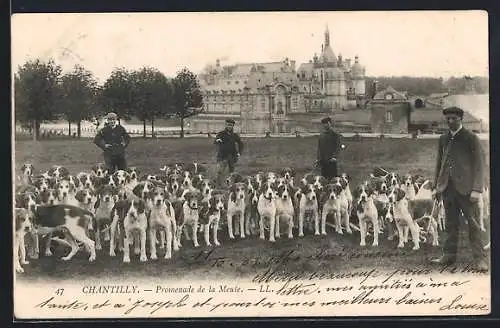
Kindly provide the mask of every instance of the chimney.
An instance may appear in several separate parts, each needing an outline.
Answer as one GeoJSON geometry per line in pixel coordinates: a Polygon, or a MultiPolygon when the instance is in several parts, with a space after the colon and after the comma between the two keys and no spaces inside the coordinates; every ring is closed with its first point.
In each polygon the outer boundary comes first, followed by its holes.
{"type": "Polygon", "coordinates": [[[292,72],[293,71],[295,71],[296,60],[295,62],[295,60],[291,60],[290,63],[292,72]]]}
{"type": "Polygon", "coordinates": [[[216,59],[216,67],[220,67],[220,59],[216,59]]]}

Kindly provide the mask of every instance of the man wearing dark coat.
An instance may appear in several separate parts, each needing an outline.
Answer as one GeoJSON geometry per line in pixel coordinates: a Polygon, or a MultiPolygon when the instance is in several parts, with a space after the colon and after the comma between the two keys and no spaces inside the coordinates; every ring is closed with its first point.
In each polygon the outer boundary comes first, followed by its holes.
{"type": "Polygon", "coordinates": [[[322,176],[329,180],[337,176],[338,174],[337,170],[338,170],[337,164],[338,156],[342,147],[341,140],[342,136],[338,133],[333,130],[332,125],[332,121],[330,117],[326,117],[321,120],[323,130],[320,135],[318,140],[317,159],[317,163],[320,167],[322,176]]]}
{"type": "Polygon", "coordinates": [[[235,166],[243,150],[243,143],[240,137],[234,130],[235,121],[232,119],[227,119],[225,129],[217,133],[214,143],[218,146],[217,159],[218,166],[217,179],[217,183],[219,187],[223,187],[225,176],[228,170],[229,173],[234,172],[235,166]]]}
{"type": "Polygon", "coordinates": [[[484,247],[485,239],[479,225],[479,209],[478,202],[485,188],[485,157],[478,136],[462,126],[464,111],[457,107],[449,107],[442,110],[450,130],[439,137],[438,152],[433,189],[433,196],[443,200],[446,219],[446,228],[443,249],[443,256],[432,260],[432,262],[447,265],[456,263],[460,221],[460,216],[468,220],[469,240],[474,262],[474,268],[481,271],[488,270],[489,264],[487,251],[484,247]],[[463,216],[459,215],[461,210],[463,216]]]}
{"type": "Polygon", "coordinates": [[[104,161],[110,174],[114,173],[117,170],[125,170],[127,167],[125,155],[125,151],[130,141],[130,136],[127,132],[124,127],[117,123],[117,115],[111,112],[106,115],[107,122],[103,128],[98,132],[94,139],[94,143],[103,150],[104,161]]]}

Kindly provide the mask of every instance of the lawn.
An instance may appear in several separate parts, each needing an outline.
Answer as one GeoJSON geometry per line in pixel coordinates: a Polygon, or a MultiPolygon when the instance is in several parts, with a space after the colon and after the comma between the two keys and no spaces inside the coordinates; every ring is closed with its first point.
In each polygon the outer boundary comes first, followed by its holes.
{"type": "MultiPolygon", "coordinates": [[[[144,264],[139,262],[137,257],[132,257],[132,263],[127,265],[121,264],[121,257],[109,258],[106,250],[98,252],[96,263],[87,263],[87,254],[81,252],[69,263],[62,263],[60,249],[56,257],[33,260],[22,276],[28,279],[72,279],[91,276],[96,278],[127,273],[126,276],[184,277],[192,275],[197,276],[214,277],[231,275],[246,276],[255,273],[273,261],[287,261],[288,270],[317,270],[326,271],[361,268],[368,265],[384,268],[399,266],[426,265],[426,258],[439,254],[439,249],[423,244],[420,251],[412,251],[409,244],[403,251],[396,248],[397,240],[387,241],[385,235],[381,237],[380,247],[359,247],[359,233],[344,237],[330,231],[328,236],[317,237],[306,234],[304,238],[291,240],[281,239],[274,244],[252,237],[243,241],[229,241],[223,231],[221,240],[222,246],[208,249],[199,235],[201,247],[195,250],[189,243],[169,261],[162,259],[144,264]],[[224,257],[224,261],[217,260],[224,257]]],[[[387,139],[345,140],[346,147],[340,158],[340,172],[347,172],[352,178],[353,186],[365,179],[374,167],[379,166],[402,173],[419,173],[432,178],[436,156],[437,140],[403,139],[387,139]]],[[[244,138],[245,148],[236,170],[244,175],[260,171],[277,170],[286,166],[293,167],[299,176],[311,170],[316,153],[316,138],[244,138]]],[[[160,173],[159,168],[168,163],[197,161],[206,164],[213,175],[215,167],[215,147],[212,143],[214,139],[202,138],[172,139],[138,139],[132,140],[127,152],[128,164],[136,166],[144,173],[160,173]]],[[[55,164],[64,165],[74,174],[90,168],[94,163],[103,161],[101,151],[88,139],[72,139],[68,140],[51,140],[34,143],[30,141],[17,141],[15,147],[15,160],[17,172],[23,163],[32,162],[37,170],[43,171],[55,164]]],[[[471,260],[466,241],[461,246],[461,261],[471,260]]],[[[488,149],[488,142],[483,142],[483,148],[488,149]]]]}

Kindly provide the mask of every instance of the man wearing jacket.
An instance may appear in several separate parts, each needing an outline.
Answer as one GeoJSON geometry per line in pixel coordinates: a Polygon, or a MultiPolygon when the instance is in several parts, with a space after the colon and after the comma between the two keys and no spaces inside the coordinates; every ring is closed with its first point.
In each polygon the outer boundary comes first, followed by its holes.
{"type": "Polygon", "coordinates": [[[450,130],[442,135],[439,140],[433,195],[442,199],[444,204],[446,219],[446,233],[443,248],[443,256],[432,260],[432,262],[447,265],[456,262],[459,231],[460,210],[468,221],[469,239],[476,270],[488,270],[489,264],[487,252],[483,247],[484,237],[481,232],[478,220],[479,207],[478,202],[484,189],[484,172],[485,168],[484,155],[479,139],[476,135],[462,126],[462,122],[464,111],[457,107],[450,107],[443,110],[450,130]]]}
{"type": "Polygon", "coordinates": [[[236,162],[237,162],[243,150],[243,144],[239,135],[233,131],[235,123],[231,118],[226,121],[226,128],[218,133],[217,134],[214,143],[218,146],[217,161],[218,165],[217,180],[218,187],[222,187],[224,184],[224,180],[227,170],[230,173],[234,172],[236,162]]]}
{"type": "Polygon", "coordinates": [[[130,141],[130,136],[126,131],[124,127],[118,124],[117,119],[117,115],[111,112],[106,115],[107,123],[97,134],[94,139],[94,143],[103,150],[104,161],[110,174],[114,173],[117,170],[125,170],[127,166],[125,156],[125,151],[130,141]]]}
{"type": "Polygon", "coordinates": [[[321,120],[323,130],[319,137],[318,143],[317,156],[317,163],[320,167],[322,176],[329,180],[337,176],[338,175],[337,168],[337,161],[339,153],[341,149],[341,135],[335,132],[332,127],[332,121],[330,117],[326,117],[321,120]]]}

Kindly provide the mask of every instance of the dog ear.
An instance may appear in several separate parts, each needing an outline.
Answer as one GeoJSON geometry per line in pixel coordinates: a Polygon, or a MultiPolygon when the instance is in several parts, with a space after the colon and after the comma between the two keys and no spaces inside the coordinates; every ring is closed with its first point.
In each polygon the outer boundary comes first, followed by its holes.
{"type": "Polygon", "coordinates": [[[406,194],[406,193],[403,189],[399,188],[397,190],[397,195],[398,201],[404,198],[406,194]]]}

